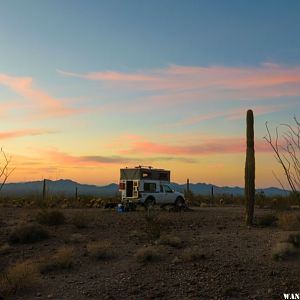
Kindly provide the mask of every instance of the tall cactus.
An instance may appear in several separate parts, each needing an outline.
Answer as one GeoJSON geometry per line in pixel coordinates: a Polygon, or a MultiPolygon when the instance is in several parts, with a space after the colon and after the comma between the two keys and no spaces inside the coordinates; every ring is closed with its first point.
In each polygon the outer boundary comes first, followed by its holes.
{"type": "Polygon", "coordinates": [[[252,110],[248,110],[247,113],[247,119],[246,117],[247,125],[246,133],[247,141],[246,159],[245,168],[245,189],[246,211],[246,216],[245,220],[247,225],[252,225],[253,221],[254,210],[255,194],[255,161],[254,138],[254,118],[252,110]]]}

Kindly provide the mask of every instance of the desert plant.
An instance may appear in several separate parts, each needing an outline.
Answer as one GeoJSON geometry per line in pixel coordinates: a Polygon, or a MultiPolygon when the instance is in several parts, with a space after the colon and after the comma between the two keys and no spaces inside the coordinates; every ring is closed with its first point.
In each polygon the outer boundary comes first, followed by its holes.
{"type": "Polygon", "coordinates": [[[258,216],[257,224],[260,226],[264,227],[271,226],[275,224],[277,220],[278,219],[276,215],[272,213],[267,213],[269,214],[265,214],[259,217],[258,216]]]}
{"type": "Polygon", "coordinates": [[[71,223],[77,228],[79,229],[86,228],[88,227],[89,221],[90,221],[88,216],[84,214],[80,213],[76,213],[71,219],[71,223]]]}
{"type": "Polygon", "coordinates": [[[4,161],[3,165],[1,162],[0,167],[0,193],[8,178],[12,173],[14,170],[14,168],[10,168],[11,158],[7,156],[2,147],[0,151],[0,152],[4,161]]]}
{"type": "MultiPolygon", "coordinates": [[[[272,149],[275,154],[277,161],[281,166],[288,184],[292,192],[299,202],[300,200],[300,190],[299,192],[300,184],[300,124],[295,115],[294,118],[295,125],[286,124],[282,124],[276,128],[275,141],[273,139],[268,126],[267,121],[265,125],[267,132],[265,139],[272,149]],[[279,130],[283,128],[286,130],[279,130]]],[[[274,172],[275,177],[278,181],[284,190],[284,186],[274,172]]]]}
{"type": "Polygon", "coordinates": [[[159,238],[161,233],[161,226],[160,221],[158,218],[158,216],[151,211],[148,211],[145,216],[146,226],[145,230],[149,240],[155,240],[159,238]]]}
{"type": "Polygon", "coordinates": [[[278,226],[284,230],[289,230],[287,231],[294,230],[298,230],[300,227],[300,222],[298,217],[295,213],[287,212],[283,212],[278,214],[278,226]]]}
{"type": "Polygon", "coordinates": [[[56,226],[59,225],[64,224],[65,220],[65,216],[64,216],[63,212],[62,212],[58,210],[49,210],[46,209],[39,211],[36,217],[36,221],[40,224],[52,226],[56,226]]]}
{"type": "Polygon", "coordinates": [[[272,258],[275,260],[284,260],[291,256],[295,255],[296,254],[296,250],[293,244],[285,242],[278,242],[272,250],[272,258]]]}
{"type": "Polygon", "coordinates": [[[23,290],[32,288],[39,284],[41,280],[38,270],[36,265],[29,261],[18,263],[13,266],[9,267],[4,273],[0,275],[0,292],[3,296],[7,296],[12,295],[18,292],[23,290]]]}
{"type": "Polygon", "coordinates": [[[293,232],[295,233],[290,233],[287,238],[287,242],[288,242],[292,244],[297,248],[299,248],[300,246],[300,232],[293,232]]]}
{"type": "Polygon", "coordinates": [[[40,241],[45,239],[49,237],[49,234],[47,230],[46,230],[41,226],[37,224],[31,224],[27,225],[23,225],[19,226],[14,229],[13,230],[9,236],[9,242],[13,244],[18,243],[32,243],[40,241]]]}
{"type": "Polygon", "coordinates": [[[193,247],[191,248],[187,248],[183,251],[182,256],[183,261],[189,262],[201,260],[206,259],[206,257],[204,253],[197,247],[193,247]]]}
{"type": "Polygon", "coordinates": [[[12,247],[10,245],[6,244],[2,245],[0,247],[0,255],[5,255],[10,253],[12,249],[12,247]]]}
{"type": "Polygon", "coordinates": [[[88,255],[97,259],[104,259],[108,258],[112,256],[112,250],[111,243],[106,241],[95,241],[87,244],[87,249],[88,255]]]}
{"type": "Polygon", "coordinates": [[[254,138],[254,118],[252,110],[248,110],[246,119],[247,123],[246,135],[247,139],[246,145],[247,144],[246,156],[245,171],[245,188],[246,210],[246,221],[245,219],[247,225],[252,225],[253,221],[254,210],[255,194],[255,161],[254,138]]]}
{"type": "Polygon", "coordinates": [[[40,264],[39,268],[41,273],[46,273],[52,271],[58,270],[69,269],[73,267],[75,254],[74,249],[70,247],[63,246],[63,247],[57,250],[56,254],[54,254],[49,260],[49,258],[40,264]]]}
{"type": "Polygon", "coordinates": [[[157,247],[152,246],[150,247],[143,247],[138,249],[135,254],[135,258],[137,261],[138,262],[143,263],[155,261],[160,259],[161,258],[159,250],[157,247]]]}
{"type": "Polygon", "coordinates": [[[170,234],[164,234],[166,233],[162,234],[157,242],[162,245],[167,245],[171,246],[175,248],[179,248],[183,246],[182,241],[178,236],[170,234]]]}

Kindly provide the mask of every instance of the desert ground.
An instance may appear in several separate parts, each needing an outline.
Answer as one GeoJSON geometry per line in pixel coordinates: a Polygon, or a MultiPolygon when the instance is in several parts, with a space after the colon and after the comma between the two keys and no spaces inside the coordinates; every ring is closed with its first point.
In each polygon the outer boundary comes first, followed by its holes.
{"type": "MultiPolygon", "coordinates": [[[[59,225],[40,225],[48,232],[49,236],[39,241],[21,241],[11,239],[15,229],[35,224],[39,209],[19,208],[0,208],[0,271],[2,275],[2,299],[230,299],[283,299],[283,293],[300,293],[300,252],[298,248],[293,255],[279,256],[274,260],[274,249],[290,235],[300,232],[286,231],[276,225],[248,227],[244,225],[244,208],[240,206],[216,206],[214,207],[192,207],[191,211],[179,212],[158,210],[148,214],[142,210],[133,212],[117,213],[115,209],[61,209],[65,217],[64,223],[59,225]],[[27,264],[28,278],[20,278],[26,282],[9,285],[9,277],[17,276],[13,272],[9,275],[9,268],[23,263],[27,264]]],[[[274,211],[256,208],[255,213],[257,219],[274,211]]]]}

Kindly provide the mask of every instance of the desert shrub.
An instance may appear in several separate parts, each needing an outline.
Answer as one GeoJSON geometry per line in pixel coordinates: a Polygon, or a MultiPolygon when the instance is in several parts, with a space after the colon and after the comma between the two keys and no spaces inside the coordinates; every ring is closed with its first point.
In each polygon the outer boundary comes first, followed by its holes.
{"type": "Polygon", "coordinates": [[[97,259],[104,259],[108,258],[112,256],[112,250],[111,243],[106,241],[95,241],[87,244],[87,249],[88,255],[97,259]]]}
{"type": "Polygon", "coordinates": [[[191,247],[193,248],[188,248],[183,251],[182,255],[182,259],[187,262],[198,261],[198,260],[202,260],[206,258],[205,254],[197,247],[191,247]]]}
{"type": "Polygon", "coordinates": [[[136,251],[135,256],[136,261],[142,263],[150,262],[155,261],[160,259],[160,255],[159,251],[157,247],[152,246],[150,247],[146,247],[140,248],[136,251]]]}
{"type": "Polygon", "coordinates": [[[46,273],[52,271],[58,270],[69,269],[73,267],[75,254],[73,248],[65,246],[57,250],[56,254],[55,254],[50,258],[49,258],[40,264],[40,272],[42,273],[46,273]]]}
{"type": "Polygon", "coordinates": [[[41,226],[37,224],[28,224],[30,225],[25,225],[19,226],[14,229],[9,236],[9,242],[13,244],[18,243],[32,243],[40,241],[45,239],[49,237],[49,234],[47,230],[46,230],[41,226]]]}
{"type": "Polygon", "coordinates": [[[89,224],[89,220],[90,221],[88,216],[84,214],[80,213],[76,213],[71,219],[71,224],[72,224],[77,228],[79,229],[83,228],[87,228],[89,224]]]}
{"type": "Polygon", "coordinates": [[[293,233],[289,234],[288,238],[288,242],[293,244],[295,247],[299,248],[300,246],[300,232],[295,232],[297,233],[293,233]]]}
{"type": "Polygon", "coordinates": [[[30,289],[34,287],[40,283],[41,279],[36,265],[29,261],[25,261],[17,264],[8,268],[4,273],[0,275],[0,295],[7,296],[12,295],[19,291],[30,289]]]}
{"type": "Polygon", "coordinates": [[[0,255],[5,255],[10,253],[12,249],[12,248],[11,246],[7,244],[4,244],[0,246],[0,255]]]}
{"type": "Polygon", "coordinates": [[[131,232],[130,230],[129,237],[132,238],[140,240],[143,240],[147,238],[147,234],[146,233],[139,230],[132,230],[131,232]]]}
{"type": "Polygon", "coordinates": [[[279,214],[278,215],[278,226],[284,230],[298,230],[300,227],[300,223],[299,219],[295,213],[287,212],[283,212],[279,214]]]}
{"type": "Polygon", "coordinates": [[[146,226],[145,231],[147,235],[150,240],[155,240],[159,238],[161,233],[161,227],[162,227],[157,215],[156,215],[152,212],[148,212],[145,216],[146,226]]]}
{"type": "Polygon", "coordinates": [[[42,210],[37,214],[36,219],[36,221],[39,223],[44,225],[55,226],[59,225],[64,224],[65,220],[65,216],[64,215],[61,211],[57,210],[42,210]]]}
{"type": "Polygon", "coordinates": [[[79,233],[75,233],[73,234],[64,242],[69,243],[82,243],[86,241],[86,236],[83,235],[79,233]]]}
{"type": "Polygon", "coordinates": [[[165,233],[161,235],[158,241],[159,244],[164,245],[168,245],[173,247],[178,248],[182,247],[182,240],[177,236],[170,234],[165,234],[165,233]]]}
{"type": "Polygon", "coordinates": [[[282,260],[286,259],[291,256],[295,255],[296,251],[296,250],[293,244],[286,242],[280,242],[276,244],[272,250],[272,258],[275,260],[282,260]]]}
{"type": "Polygon", "coordinates": [[[274,225],[277,220],[278,219],[276,215],[271,213],[268,213],[263,215],[258,218],[257,223],[260,227],[261,226],[265,227],[274,225]]]}

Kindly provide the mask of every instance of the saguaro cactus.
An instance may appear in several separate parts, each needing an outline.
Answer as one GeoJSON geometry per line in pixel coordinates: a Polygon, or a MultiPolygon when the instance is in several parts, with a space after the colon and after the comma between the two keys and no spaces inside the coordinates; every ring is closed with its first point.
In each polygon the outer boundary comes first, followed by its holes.
{"type": "Polygon", "coordinates": [[[248,110],[246,119],[247,123],[246,135],[247,141],[246,159],[245,168],[245,189],[246,211],[246,216],[245,220],[247,225],[252,225],[253,221],[254,210],[255,194],[255,161],[254,138],[254,118],[252,110],[248,110]]]}

